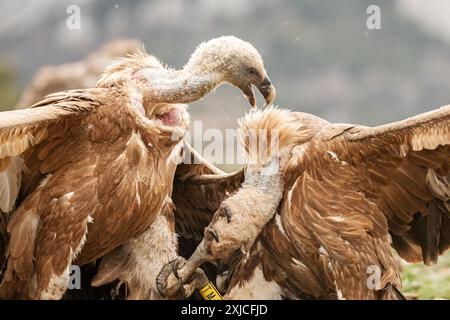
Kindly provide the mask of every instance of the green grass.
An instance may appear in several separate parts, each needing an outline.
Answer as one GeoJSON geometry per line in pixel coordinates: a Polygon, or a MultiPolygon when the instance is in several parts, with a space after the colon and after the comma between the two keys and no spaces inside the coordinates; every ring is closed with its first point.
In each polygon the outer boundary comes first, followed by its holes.
{"type": "Polygon", "coordinates": [[[420,299],[450,299],[450,252],[447,252],[444,256],[440,257],[438,263],[433,266],[426,266],[422,264],[412,264],[404,263],[402,266],[403,292],[408,295],[414,296],[420,299]]]}

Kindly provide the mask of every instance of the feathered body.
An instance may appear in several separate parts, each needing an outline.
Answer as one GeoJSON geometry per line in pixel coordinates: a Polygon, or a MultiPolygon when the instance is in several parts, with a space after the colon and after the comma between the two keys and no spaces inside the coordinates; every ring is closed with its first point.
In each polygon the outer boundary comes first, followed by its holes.
{"type": "MultiPolygon", "coordinates": [[[[23,178],[19,199],[23,199],[9,223],[8,230],[11,236],[9,254],[8,269],[4,276],[2,291],[5,297],[15,297],[4,292],[20,292],[17,281],[28,284],[33,273],[37,275],[37,291],[44,292],[53,276],[65,273],[71,260],[80,265],[94,261],[128,240],[142,233],[151,225],[158,214],[165,213],[169,225],[173,229],[173,219],[171,209],[170,198],[174,173],[180,157],[182,133],[175,141],[171,130],[164,131],[139,114],[139,106],[130,105],[132,91],[122,88],[106,89],[100,88],[56,95],[34,107],[54,102],[76,108],[79,103],[97,104],[95,111],[69,119],[47,129],[41,141],[34,141],[38,146],[23,154],[26,173],[23,178]],[[7,289],[10,280],[12,288],[7,289]]],[[[180,116],[178,126],[180,130],[186,130],[189,121],[184,105],[173,106],[180,116]]],[[[49,293],[39,298],[51,298],[53,293],[49,293]]]]}
{"type": "MultiPolygon", "coordinates": [[[[214,237],[205,237],[199,247],[206,243],[208,255],[213,255],[212,259],[228,262],[231,268],[226,275],[225,297],[229,299],[401,299],[401,280],[398,262],[393,253],[392,246],[403,260],[433,264],[450,247],[450,105],[406,120],[374,128],[345,124],[333,124],[312,115],[271,108],[250,113],[240,123],[243,132],[265,132],[262,137],[266,138],[274,128],[279,132],[280,155],[279,164],[284,187],[282,199],[269,222],[263,227],[250,248],[245,246],[239,261],[233,261],[234,255],[222,250],[221,238],[227,243],[227,236],[232,233],[234,215],[240,222],[239,229],[245,229],[243,217],[255,217],[257,212],[266,212],[256,204],[250,208],[243,206],[231,206],[231,213],[224,214],[222,205],[215,205],[216,212],[208,228],[209,234],[214,227],[214,237]]],[[[253,182],[242,175],[234,174],[227,177],[218,175],[216,179],[196,176],[180,185],[182,192],[190,191],[189,197],[205,203],[201,208],[179,199],[183,195],[176,187],[174,199],[177,210],[177,224],[190,223],[184,217],[213,212],[209,208],[214,206],[207,199],[222,196],[228,206],[233,203],[227,197],[238,199],[245,191],[245,185],[253,182]],[[222,190],[217,185],[232,186],[222,190]],[[193,188],[201,183],[203,188],[193,188]]],[[[236,247],[249,243],[247,233],[232,239],[236,247]]],[[[255,164],[263,169],[272,159],[263,154],[255,164]]],[[[187,266],[206,258],[194,253],[187,266]]],[[[177,274],[189,275],[181,268],[177,274]]],[[[262,197],[248,200],[249,204],[262,197]]]]}
{"type": "MultiPolygon", "coordinates": [[[[6,228],[10,238],[7,253],[7,267],[0,286],[0,298],[60,299],[66,290],[70,264],[85,265],[106,255],[101,264],[93,285],[100,285],[118,278],[129,285],[129,298],[161,298],[155,288],[156,276],[163,265],[177,255],[177,245],[171,197],[174,174],[182,154],[183,138],[190,121],[184,104],[200,99],[223,82],[245,87],[257,86],[269,102],[273,100],[275,92],[267,77],[260,54],[248,43],[234,37],[221,37],[202,44],[182,70],[174,70],[163,66],[155,57],[139,52],[119,60],[107,68],[99,79],[96,88],[67,91],[53,94],[28,109],[1,113],[0,122],[0,210],[12,216],[6,228]],[[222,54],[223,58],[219,64],[216,58],[222,54]]],[[[249,97],[254,102],[253,92],[245,92],[249,97]]]]}

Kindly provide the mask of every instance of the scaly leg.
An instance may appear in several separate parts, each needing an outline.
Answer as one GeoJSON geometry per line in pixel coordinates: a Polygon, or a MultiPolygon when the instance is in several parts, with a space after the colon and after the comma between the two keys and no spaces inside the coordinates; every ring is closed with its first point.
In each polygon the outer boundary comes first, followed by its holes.
{"type": "Polygon", "coordinates": [[[193,281],[193,277],[202,263],[221,261],[229,264],[231,258],[239,251],[248,252],[254,242],[267,223],[274,215],[282,198],[283,180],[279,172],[269,175],[256,171],[249,170],[242,188],[235,194],[224,201],[214,215],[210,225],[205,228],[204,238],[190,258],[185,262],[170,262],[163,270],[158,277],[158,287],[162,295],[173,292],[180,288],[188,281],[193,281]]]}

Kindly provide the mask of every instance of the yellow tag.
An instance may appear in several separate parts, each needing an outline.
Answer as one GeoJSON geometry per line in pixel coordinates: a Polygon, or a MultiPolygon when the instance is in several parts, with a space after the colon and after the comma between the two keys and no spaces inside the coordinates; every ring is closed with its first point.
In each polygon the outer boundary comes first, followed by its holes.
{"type": "Polygon", "coordinates": [[[222,296],[212,282],[209,282],[208,284],[199,291],[204,300],[223,300],[222,296]]]}

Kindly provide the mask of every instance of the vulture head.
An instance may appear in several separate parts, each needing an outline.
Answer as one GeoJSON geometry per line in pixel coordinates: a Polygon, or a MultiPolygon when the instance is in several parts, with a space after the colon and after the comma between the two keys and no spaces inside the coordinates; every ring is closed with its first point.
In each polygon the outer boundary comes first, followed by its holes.
{"type": "Polygon", "coordinates": [[[276,91],[270,80],[264,67],[263,59],[257,50],[251,44],[233,36],[223,36],[201,44],[192,55],[189,61],[184,68],[188,72],[197,76],[203,76],[207,75],[219,83],[226,82],[231,84],[241,89],[252,106],[256,106],[256,101],[252,86],[255,86],[260,91],[268,105],[272,103],[276,96],[276,91]]]}
{"type": "Polygon", "coordinates": [[[183,118],[179,112],[182,108],[172,108],[172,104],[184,104],[197,101],[223,83],[229,83],[241,89],[252,106],[256,107],[256,101],[252,86],[258,87],[268,105],[275,100],[276,92],[267,74],[260,54],[251,44],[235,37],[225,36],[205,42],[199,45],[183,68],[179,70],[166,67],[158,60],[144,52],[138,52],[121,59],[107,68],[97,83],[97,87],[110,87],[119,85],[129,87],[136,105],[136,110],[145,114],[146,118],[152,119],[156,115],[163,120],[164,124],[171,126],[178,125],[183,118]]]}

